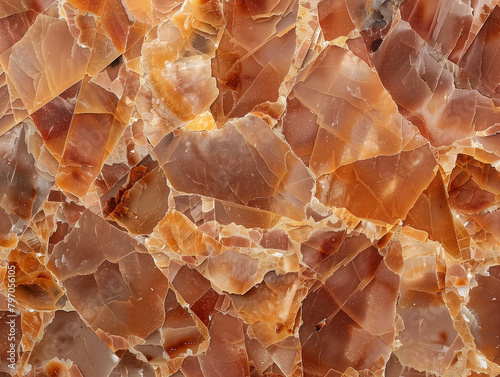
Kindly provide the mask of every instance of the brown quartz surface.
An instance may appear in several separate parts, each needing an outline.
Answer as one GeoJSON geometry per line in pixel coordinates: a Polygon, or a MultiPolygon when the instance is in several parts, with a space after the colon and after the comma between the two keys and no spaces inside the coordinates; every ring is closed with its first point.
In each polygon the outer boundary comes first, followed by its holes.
{"type": "Polygon", "coordinates": [[[0,0],[0,377],[500,377],[500,0],[0,0]]]}

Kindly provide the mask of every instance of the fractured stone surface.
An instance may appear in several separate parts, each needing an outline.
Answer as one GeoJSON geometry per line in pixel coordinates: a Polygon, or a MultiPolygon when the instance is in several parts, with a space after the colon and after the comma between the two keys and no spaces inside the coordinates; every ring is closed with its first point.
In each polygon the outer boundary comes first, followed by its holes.
{"type": "Polygon", "coordinates": [[[0,376],[69,377],[171,376],[176,377],[425,377],[500,377],[500,2],[493,0],[0,0],[0,376]]]}

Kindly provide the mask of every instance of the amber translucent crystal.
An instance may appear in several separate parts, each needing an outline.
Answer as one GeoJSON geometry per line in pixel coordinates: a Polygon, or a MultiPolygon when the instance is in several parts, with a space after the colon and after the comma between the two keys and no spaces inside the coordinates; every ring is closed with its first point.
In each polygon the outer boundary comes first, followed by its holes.
{"type": "Polygon", "coordinates": [[[500,371],[500,0],[0,0],[0,377],[499,377],[500,371]]]}

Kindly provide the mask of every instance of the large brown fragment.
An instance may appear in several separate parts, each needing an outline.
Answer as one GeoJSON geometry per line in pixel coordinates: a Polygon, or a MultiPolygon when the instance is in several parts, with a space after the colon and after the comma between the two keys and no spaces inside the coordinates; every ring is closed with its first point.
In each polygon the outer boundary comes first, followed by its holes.
{"type": "Polygon", "coordinates": [[[167,288],[167,280],[155,265],[150,255],[145,252],[145,248],[131,237],[87,210],[80,219],[77,225],[64,241],[56,245],[47,266],[61,281],[73,306],[94,329],[100,329],[110,334],[125,337],[133,335],[145,337],[162,324],[164,320],[162,310],[167,288]]]}
{"type": "Polygon", "coordinates": [[[424,145],[413,150],[390,156],[382,156],[360,161],[341,167],[331,174],[320,177],[317,182],[317,190],[316,195],[320,201],[328,205],[338,207],[344,207],[357,217],[385,222],[392,225],[399,219],[404,219],[422,192],[433,179],[436,163],[431,151],[428,146],[424,145]]]}
{"type": "Polygon", "coordinates": [[[227,123],[223,129],[207,133],[181,131],[167,135],[154,151],[169,181],[176,190],[187,193],[194,193],[211,197],[224,201],[256,208],[297,219],[304,218],[304,205],[309,201],[313,181],[302,162],[292,155],[288,146],[277,137],[262,119],[251,115],[242,119],[227,123]]]}
{"type": "Polygon", "coordinates": [[[395,333],[394,328],[399,277],[388,269],[376,249],[372,247],[365,250],[349,263],[341,267],[322,283],[316,284],[304,300],[302,316],[303,323],[299,331],[302,348],[302,356],[305,376],[325,376],[334,373],[341,375],[350,367],[364,373],[381,369],[389,357],[395,333]]]}

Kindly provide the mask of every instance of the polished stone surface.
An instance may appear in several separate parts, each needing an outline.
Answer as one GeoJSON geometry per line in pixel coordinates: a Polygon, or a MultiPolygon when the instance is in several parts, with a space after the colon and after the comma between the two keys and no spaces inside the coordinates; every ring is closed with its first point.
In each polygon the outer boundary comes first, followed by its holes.
{"type": "Polygon", "coordinates": [[[500,4],[495,0],[0,0],[0,376],[62,377],[370,377],[500,377],[500,4]]]}

